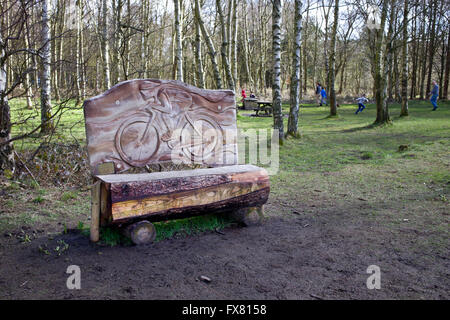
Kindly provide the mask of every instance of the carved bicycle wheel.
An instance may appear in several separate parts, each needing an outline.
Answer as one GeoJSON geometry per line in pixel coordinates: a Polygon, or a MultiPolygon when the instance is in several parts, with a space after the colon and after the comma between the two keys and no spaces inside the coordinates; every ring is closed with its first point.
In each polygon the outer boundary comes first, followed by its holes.
{"type": "Polygon", "coordinates": [[[154,114],[152,113],[139,112],[122,123],[117,132],[115,138],[115,142],[116,148],[121,158],[131,166],[141,167],[146,165],[158,151],[160,143],[159,135],[157,130],[153,124],[154,114]]]}
{"type": "Polygon", "coordinates": [[[181,133],[180,141],[184,155],[191,161],[200,162],[205,162],[214,152],[219,143],[222,138],[222,131],[218,123],[213,119],[204,113],[200,113],[188,118],[192,121],[187,121],[183,127],[181,133]]]}

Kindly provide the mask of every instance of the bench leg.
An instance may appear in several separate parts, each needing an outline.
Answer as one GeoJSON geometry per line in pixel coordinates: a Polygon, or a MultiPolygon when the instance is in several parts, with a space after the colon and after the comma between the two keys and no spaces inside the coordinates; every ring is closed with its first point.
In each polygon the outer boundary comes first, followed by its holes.
{"type": "Polygon", "coordinates": [[[235,221],[240,223],[245,226],[252,226],[260,224],[263,220],[264,216],[264,206],[259,206],[261,207],[251,207],[239,209],[231,213],[231,219],[235,221]]]}
{"type": "Polygon", "coordinates": [[[140,221],[127,226],[124,230],[124,234],[131,239],[133,243],[137,245],[146,244],[150,243],[154,241],[156,237],[156,230],[153,224],[145,220],[140,221]]]}
{"type": "Polygon", "coordinates": [[[100,224],[100,191],[101,185],[100,181],[96,181],[93,185],[91,191],[91,215],[90,236],[90,240],[93,242],[98,242],[99,240],[100,234],[99,230],[100,224]]]}

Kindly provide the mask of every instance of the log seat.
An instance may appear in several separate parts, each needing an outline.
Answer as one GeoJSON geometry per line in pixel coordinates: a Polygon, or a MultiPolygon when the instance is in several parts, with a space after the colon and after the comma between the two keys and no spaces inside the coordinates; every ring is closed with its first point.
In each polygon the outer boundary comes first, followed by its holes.
{"type": "Polygon", "coordinates": [[[103,192],[107,192],[104,198],[109,199],[110,207],[102,212],[102,221],[116,224],[129,223],[139,219],[145,219],[153,222],[171,219],[184,218],[197,215],[212,213],[229,212],[244,207],[258,207],[263,205],[267,200],[270,191],[269,180],[266,170],[252,165],[236,165],[224,167],[141,174],[99,175],[95,177],[104,184],[103,192]]]}

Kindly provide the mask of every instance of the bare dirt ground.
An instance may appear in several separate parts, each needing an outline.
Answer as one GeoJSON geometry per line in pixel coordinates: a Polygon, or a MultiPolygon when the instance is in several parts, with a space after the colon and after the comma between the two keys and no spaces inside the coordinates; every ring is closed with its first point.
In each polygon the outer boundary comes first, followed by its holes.
{"type": "Polygon", "coordinates": [[[262,225],[248,228],[233,226],[219,232],[207,232],[199,235],[175,238],[144,246],[101,246],[90,244],[87,238],[76,229],[52,238],[44,235],[43,230],[27,230],[36,232],[36,239],[26,244],[13,237],[2,237],[0,241],[0,299],[401,299],[448,299],[450,284],[448,245],[432,246],[416,246],[423,241],[429,241],[436,228],[418,232],[416,226],[399,224],[395,229],[387,228],[364,213],[369,209],[363,200],[360,205],[338,206],[320,197],[308,203],[297,203],[295,212],[287,209],[271,199],[266,207],[270,215],[262,225]],[[68,290],[66,286],[66,268],[74,264],[81,267],[81,290],[68,290]],[[381,270],[381,290],[370,290],[366,288],[367,266],[377,264],[381,270]],[[38,247],[55,247],[62,239],[70,248],[59,255],[45,255],[38,247]],[[270,212],[279,211],[290,213],[281,216],[271,216],[270,212]],[[197,279],[203,275],[211,279],[210,284],[197,279]]]}
{"type": "MultiPolygon", "coordinates": [[[[286,140],[280,154],[280,171],[271,177],[271,194],[266,209],[267,218],[261,226],[247,228],[233,226],[191,235],[182,232],[147,246],[108,246],[91,244],[78,225],[88,226],[90,199],[89,188],[90,175],[82,151],[68,147],[44,150],[41,157],[36,157],[34,174],[41,186],[0,179],[0,299],[420,299],[450,299],[450,170],[449,107],[433,113],[427,102],[413,102],[409,119],[396,119],[393,126],[369,129],[366,125],[375,119],[375,108],[370,108],[356,117],[354,106],[341,106],[341,118],[329,119],[316,107],[302,108],[302,139],[286,140]],[[70,290],[66,288],[67,268],[70,264],[81,267],[81,290],[70,290]],[[378,265],[381,271],[381,289],[369,290],[366,285],[369,265],[378,265]],[[199,280],[200,275],[212,279],[209,283],[199,280]]],[[[245,128],[271,127],[271,118],[240,117],[240,125],[245,128]]]]}

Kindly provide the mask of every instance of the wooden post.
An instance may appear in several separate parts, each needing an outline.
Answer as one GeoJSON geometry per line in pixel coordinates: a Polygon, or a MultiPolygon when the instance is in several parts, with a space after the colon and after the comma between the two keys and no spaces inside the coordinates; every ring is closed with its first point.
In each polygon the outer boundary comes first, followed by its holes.
{"type": "Polygon", "coordinates": [[[99,231],[100,221],[100,194],[101,182],[98,180],[96,180],[92,187],[91,192],[91,215],[90,236],[90,240],[93,242],[98,242],[99,240],[100,235],[99,231]]]}

